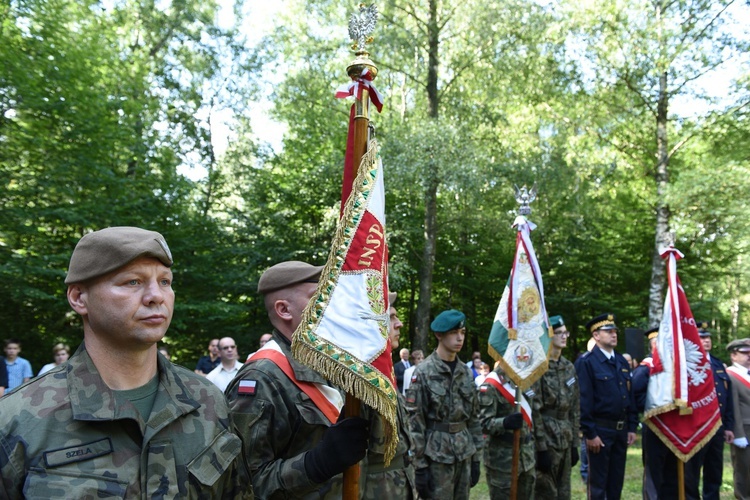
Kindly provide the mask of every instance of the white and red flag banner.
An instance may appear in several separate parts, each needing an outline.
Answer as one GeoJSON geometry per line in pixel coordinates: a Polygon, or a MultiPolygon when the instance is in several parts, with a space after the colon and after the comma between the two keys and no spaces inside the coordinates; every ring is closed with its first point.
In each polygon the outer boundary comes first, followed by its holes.
{"type": "Polygon", "coordinates": [[[672,246],[661,251],[661,256],[667,259],[667,271],[668,287],[662,319],[659,328],[645,403],[644,416],[649,427],[681,461],[686,462],[709,441],[721,425],[721,418],[709,359],[701,343],[695,321],[677,273],[676,261],[684,256],[672,246]]]}
{"type": "Polygon", "coordinates": [[[541,272],[531,240],[529,232],[537,227],[523,216],[518,216],[513,225],[517,230],[516,252],[509,278],[500,301],[488,341],[488,351],[493,358],[500,363],[504,372],[522,390],[526,390],[548,370],[547,352],[553,332],[549,325],[544,298],[544,290],[541,272]]]}
{"type": "Polygon", "coordinates": [[[389,326],[388,281],[388,256],[385,217],[385,197],[382,164],[376,141],[369,142],[367,153],[363,156],[349,195],[341,201],[344,205],[327,263],[321,275],[316,292],[303,313],[302,321],[293,335],[292,350],[296,359],[320,373],[333,383],[374,409],[384,417],[386,432],[386,463],[394,456],[398,439],[396,429],[397,399],[388,331],[389,326]]]}

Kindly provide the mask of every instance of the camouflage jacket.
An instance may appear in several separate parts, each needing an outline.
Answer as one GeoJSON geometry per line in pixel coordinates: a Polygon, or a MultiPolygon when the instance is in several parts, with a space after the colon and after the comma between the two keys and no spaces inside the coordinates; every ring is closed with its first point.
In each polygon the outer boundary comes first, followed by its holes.
{"type": "Polygon", "coordinates": [[[372,409],[364,405],[362,409],[362,416],[370,420],[370,437],[364,475],[364,490],[363,499],[368,500],[388,500],[416,498],[414,466],[410,464],[413,451],[413,445],[409,430],[409,421],[405,410],[403,397],[397,393],[398,401],[398,431],[399,441],[395,457],[387,467],[384,463],[385,439],[385,431],[382,418],[372,409]]]}
{"type": "MultiPolygon", "coordinates": [[[[488,383],[484,383],[479,388],[479,417],[483,431],[489,436],[485,446],[484,457],[485,466],[491,469],[498,469],[510,472],[512,463],[513,437],[514,431],[504,429],[503,422],[505,417],[515,412],[515,405],[511,404],[495,387],[488,383]]],[[[525,422],[521,429],[520,441],[519,470],[523,472],[533,469],[535,465],[535,448],[533,434],[525,422]]],[[[539,424],[539,416],[534,410],[533,391],[528,391],[525,395],[532,408],[532,420],[534,427],[539,424]]],[[[499,367],[495,371],[503,383],[508,382],[503,371],[499,367]]],[[[514,383],[509,383],[515,388],[514,383]]]]}
{"type": "MultiPolygon", "coordinates": [[[[263,499],[278,498],[300,499],[315,498],[341,498],[342,474],[322,484],[314,483],[307,475],[304,463],[306,453],[319,443],[330,422],[307,395],[270,359],[255,359],[245,363],[226,391],[237,432],[243,442],[243,454],[252,478],[253,487],[258,497],[263,499]],[[238,394],[239,381],[255,381],[254,390],[251,394],[238,394]]],[[[274,329],[272,339],[277,343],[289,362],[298,381],[327,385],[326,381],[320,374],[296,361],[292,356],[290,342],[274,329]]]]}
{"type": "Polygon", "coordinates": [[[104,382],[83,344],[68,363],[54,368],[41,377],[27,383],[0,401],[0,498],[219,498],[252,498],[252,490],[240,474],[241,441],[232,433],[228,409],[221,392],[204,378],[175,365],[158,355],[159,384],[152,411],[146,423],[131,402],[115,405],[115,395],[104,382]]]}
{"type": "Polygon", "coordinates": [[[415,468],[420,469],[428,466],[430,461],[449,464],[459,462],[471,457],[477,461],[481,458],[478,452],[483,446],[482,433],[478,418],[478,406],[477,391],[470,369],[459,360],[453,372],[447,364],[434,352],[415,368],[406,396],[406,406],[409,416],[415,452],[415,468]]]}
{"type": "Polygon", "coordinates": [[[558,361],[549,360],[549,369],[533,387],[535,394],[533,401],[534,410],[539,414],[540,418],[534,425],[534,432],[537,450],[542,451],[550,448],[561,450],[579,446],[580,397],[576,371],[572,363],[562,356],[558,361]]]}

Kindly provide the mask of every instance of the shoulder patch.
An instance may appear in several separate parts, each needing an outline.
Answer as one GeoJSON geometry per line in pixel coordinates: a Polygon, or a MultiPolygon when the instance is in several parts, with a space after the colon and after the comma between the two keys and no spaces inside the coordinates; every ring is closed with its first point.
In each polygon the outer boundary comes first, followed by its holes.
{"type": "Polygon", "coordinates": [[[529,389],[524,393],[526,396],[527,397],[533,397],[535,396],[535,392],[533,389],[529,389]]]}
{"type": "Polygon", "coordinates": [[[415,374],[413,374],[411,378],[411,382],[413,383],[417,381],[417,375],[415,374]]]}
{"type": "Polygon", "coordinates": [[[484,393],[485,392],[488,390],[488,385],[486,384],[484,384],[479,387],[480,392],[484,393]]]}
{"type": "Polygon", "coordinates": [[[406,402],[408,403],[412,403],[412,404],[416,402],[416,397],[412,394],[408,394],[406,398],[406,402]]]}
{"type": "Polygon", "coordinates": [[[238,395],[253,396],[255,395],[257,386],[257,380],[240,380],[238,387],[238,395]]]}
{"type": "Polygon", "coordinates": [[[567,382],[566,380],[566,385],[569,387],[576,383],[576,379],[575,377],[571,377],[567,382]]]}

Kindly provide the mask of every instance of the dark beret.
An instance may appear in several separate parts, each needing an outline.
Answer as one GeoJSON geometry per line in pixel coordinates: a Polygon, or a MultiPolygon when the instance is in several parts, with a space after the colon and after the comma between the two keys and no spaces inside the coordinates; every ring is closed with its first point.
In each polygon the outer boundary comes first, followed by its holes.
{"type": "Polygon", "coordinates": [[[565,326],[564,321],[561,315],[554,315],[556,316],[552,316],[549,318],[550,326],[551,326],[553,330],[561,327],[565,326]]]}
{"type": "Polygon", "coordinates": [[[135,227],[111,227],[83,235],[77,244],[71,257],[65,282],[67,284],[82,282],[101,276],[118,269],[140,257],[154,257],[170,268],[173,263],[172,255],[164,238],[160,233],[135,227]]]}
{"type": "Polygon", "coordinates": [[[270,292],[283,289],[296,284],[305,282],[318,283],[323,267],[324,266],[316,266],[300,261],[287,261],[275,265],[267,269],[262,275],[258,283],[258,292],[262,294],[266,294],[270,292]]]}
{"type": "Polygon", "coordinates": [[[592,333],[597,330],[608,330],[617,329],[615,322],[615,316],[611,313],[607,313],[597,316],[591,320],[586,324],[586,328],[592,333]]]}
{"type": "Polygon", "coordinates": [[[460,311],[451,309],[442,312],[431,322],[431,328],[434,332],[441,333],[449,332],[449,331],[465,327],[465,315],[460,311]]]}
{"type": "Polygon", "coordinates": [[[644,332],[644,337],[645,335],[646,339],[650,340],[657,337],[659,331],[659,327],[656,327],[649,329],[644,332]]]}

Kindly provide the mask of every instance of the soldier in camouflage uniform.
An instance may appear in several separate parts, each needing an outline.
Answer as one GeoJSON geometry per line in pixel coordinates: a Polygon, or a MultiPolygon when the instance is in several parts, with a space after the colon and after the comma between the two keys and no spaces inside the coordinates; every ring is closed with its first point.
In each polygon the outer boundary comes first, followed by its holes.
{"type": "Polygon", "coordinates": [[[106,229],[85,235],[74,250],[66,280],[69,304],[83,319],[84,341],[70,361],[25,384],[0,402],[0,498],[252,498],[252,490],[240,473],[241,442],[232,432],[225,399],[218,389],[199,375],[174,365],[157,352],[157,343],[166,333],[173,313],[172,257],[161,234],[128,227],[106,229]]]}
{"type": "MultiPolygon", "coordinates": [[[[522,416],[516,409],[515,404],[509,401],[490,380],[495,374],[497,382],[503,385],[507,383],[506,389],[511,399],[515,400],[516,386],[506,378],[502,369],[498,366],[479,388],[479,416],[482,428],[487,435],[484,454],[486,477],[492,500],[506,499],[510,497],[514,431],[520,429],[520,448],[518,468],[517,499],[534,499],[535,475],[535,453],[534,436],[522,416]]],[[[537,415],[531,414],[535,424],[539,419],[537,415]]],[[[530,397],[532,392],[528,391],[526,396],[530,397]]]]}
{"type": "Polygon", "coordinates": [[[265,271],[258,284],[258,291],[264,295],[266,309],[274,329],[271,340],[251,356],[226,390],[237,431],[243,442],[243,454],[252,477],[253,487],[259,498],[291,498],[296,499],[341,498],[342,471],[366,457],[369,423],[363,418],[348,418],[337,421],[344,401],[344,394],[338,389],[330,386],[320,374],[296,361],[291,354],[291,336],[300,322],[303,311],[315,291],[322,268],[296,261],[279,263],[265,271]]]}
{"type": "Polygon", "coordinates": [[[430,326],[438,338],[438,349],[417,366],[406,394],[406,404],[410,419],[412,435],[414,441],[417,490],[422,498],[468,500],[470,488],[479,480],[479,462],[483,439],[478,417],[477,391],[469,368],[457,358],[457,354],[462,348],[465,335],[465,315],[459,311],[449,310],[438,315],[430,326]]]}
{"type": "Polygon", "coordinates": [[[576,372],[573,364],[560,354],[566,346],[569,334],[561,316],[554,316],[549,319],[554,332],[549,353],[549,369],[535,385],[533,403],[534,408],[540,416],[540,420],[535,421],[534,430],[537,451],[536,498],[540,500],[556,500],[571,499],[571,487],[570,483],[571,469],[578,462],[580,441],[579,436],[580,398],[576,372]]]}
{"type": "MultiPolygon", "coordinates": [[[[409,421],[405,410],[403,396],[396,390],[398,399],[398,424],[399,442],[395,457],[387,467],[384,463],[384,454],[385,436],[382,418],[374,411],[363,405],[362,413],[369,416],[371,432],[367,457],[366,472],[363,476],[364,484],[364,500],[394,500],[398,499],[409,500],[416,497],[414,468],[411,464],[412,440],[408,429],[409,421]]],[[[403,326],[393,305],[397,297],[396,293],[389,293],[390,314],[389,335],[392,350],[396,350],[399,346],[399,330],[403,326]]]]}

